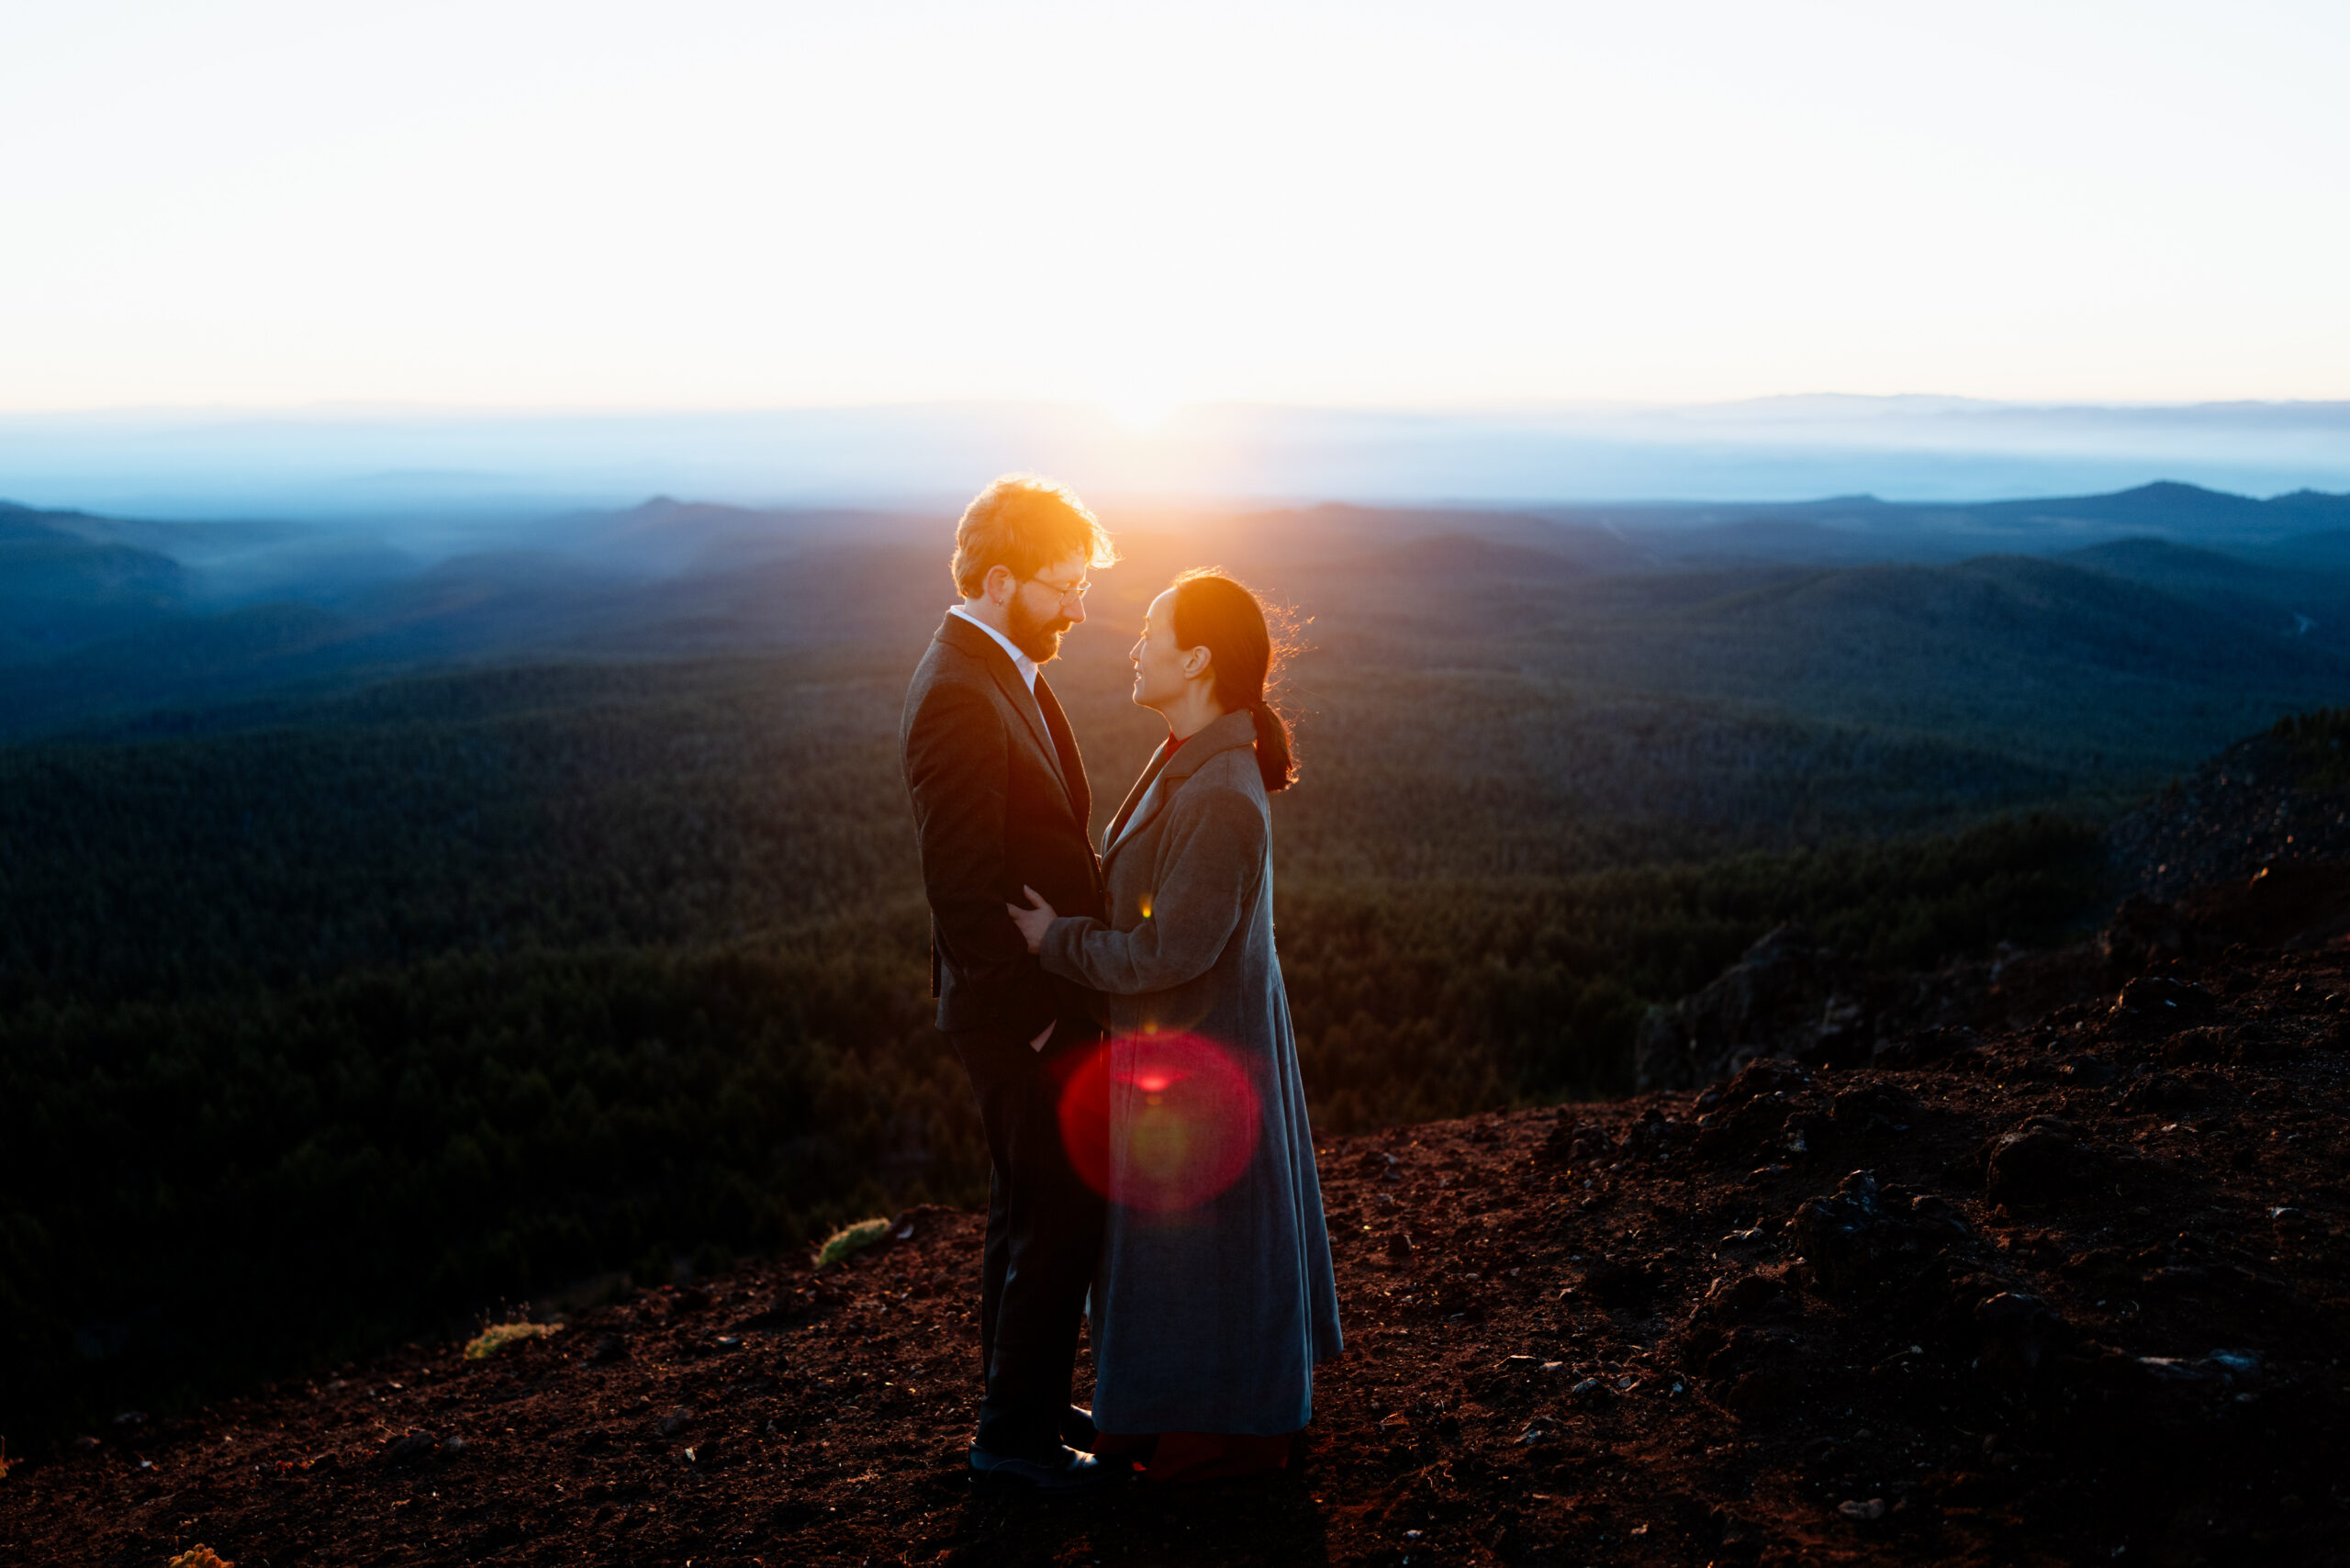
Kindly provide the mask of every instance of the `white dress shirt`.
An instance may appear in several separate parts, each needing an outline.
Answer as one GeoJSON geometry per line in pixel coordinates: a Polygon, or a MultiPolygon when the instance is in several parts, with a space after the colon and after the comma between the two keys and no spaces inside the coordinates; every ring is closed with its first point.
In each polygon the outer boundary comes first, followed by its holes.
{"type": "Polygon", "coordinates": [[[1033,697],[1039,672],[1038,665],[1016,646],[1006,635],[972,614],[961,603],[949,606],[949,613],[962,619],[982,631],[994,640],[1011,658],[1033,697]]]}

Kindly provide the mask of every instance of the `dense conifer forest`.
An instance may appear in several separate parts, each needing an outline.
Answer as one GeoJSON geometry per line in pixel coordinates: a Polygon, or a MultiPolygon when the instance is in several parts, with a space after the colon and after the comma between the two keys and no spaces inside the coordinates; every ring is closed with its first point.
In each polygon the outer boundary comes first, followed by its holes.
{"type": "MultiPolygon", "coordinates": [[[[196,1394],[462,1321],[495,1304],[707,1267],[912,1201],[978,1202],[986,1168],[967,1085],[929,1023],[921,886],[896,753],[900,695],[945,600],[944,577],[845,577],[832,556],[823,578],[867,599],[794,616],[791,562],[731,584],[744,615],[769,591],[775,627],[574,644],[373,678],[360,674],[133,712],[100,708],[0,750],[0,1413],[19,1425],[196,1394]]],[[[2346,655],[2254,603],[2194,600],[2113,568],[2033,559],[1834,569],[1778,563],[1601,573],[1508,543],[1443,536],[1344,556],[1327,543],[1223,554],[1294,610],[1287,684],[1305,776],[1275,807],[1278,940],[1317,1124],[1332,1133],[1628,1088],[1631,1039],[1645,1009],[1699,987],[1782,920],[1882,966],[1918,966],[2061,935],[2098,911],[2102,821],[2215,745],[2343,690],[2346,655]]],[[[1102,825],[1160,731],[1125,700],[1125,647],[1149,596],[1192,547],[1137,537],[1052,672],[1086,747],[1102,825]]]]}

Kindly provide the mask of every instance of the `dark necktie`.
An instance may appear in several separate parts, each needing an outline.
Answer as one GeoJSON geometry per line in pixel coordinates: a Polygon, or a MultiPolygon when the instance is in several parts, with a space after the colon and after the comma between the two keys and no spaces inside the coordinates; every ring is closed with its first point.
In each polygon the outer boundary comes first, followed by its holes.
{"type": "Polygon", "coordinates": [[[1034,684],[1034,694],[1055,747],[1078,822],[1083,826],[1090,822],[1091,799],[1090,789],[1074,735],[1065,713],[1041,672],[1034,684]]]}

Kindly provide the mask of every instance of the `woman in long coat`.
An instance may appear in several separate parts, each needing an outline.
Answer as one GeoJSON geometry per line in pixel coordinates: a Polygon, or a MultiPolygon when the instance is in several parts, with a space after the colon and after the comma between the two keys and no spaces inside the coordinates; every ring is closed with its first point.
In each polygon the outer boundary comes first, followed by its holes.
{"type": "Polygon", "coordinates": [[[1074,1161],[1113,1200],[1093,1302],[1098,1451],[1147,1453],[1153,1479],[1198,1479],[1278,1466],[1312,1412],[1313,1367],[1342,1349],[1329,1246],[1293,1037],[1274,945],[1268,794],[1294,778],[1285,724],[1264,697],[1273,648],[1255,597],[1228,577],[1193,572],[1157,598],[1133,652],[1136,701],[1166,716],[1170,733],[1112,822],[1104,856],[1108,919],[1060,918],[1038,899],[1011,912],[1046,969],[1106,995],[1111,1038],[1100,1058],[1063,1096],[1064,1128],[1074,1161]]]}

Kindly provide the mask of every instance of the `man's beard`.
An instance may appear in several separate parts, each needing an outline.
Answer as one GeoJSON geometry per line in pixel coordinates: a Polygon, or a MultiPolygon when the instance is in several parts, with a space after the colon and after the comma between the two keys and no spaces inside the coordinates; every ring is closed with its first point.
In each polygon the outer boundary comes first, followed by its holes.
{"type": "Polygon", "coordinates": [[[1061,636],[1074,624],[1071,621],[1057,616],[1048,620],[1032,617],[1021,599],[1015,595],[1008,603],[1008,634],[1011,641],[1039,666],[1057,657],[1061,636]]]}

